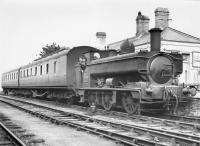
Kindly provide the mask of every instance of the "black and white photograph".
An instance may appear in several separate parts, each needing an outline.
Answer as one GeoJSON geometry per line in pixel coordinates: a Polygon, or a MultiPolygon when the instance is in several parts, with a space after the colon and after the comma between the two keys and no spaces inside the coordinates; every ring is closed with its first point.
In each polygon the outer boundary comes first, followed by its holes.
{"type": "Polygon", "coordinates": [[[0,146],[200,146],[200,0],[0,0],[0,146]]]}

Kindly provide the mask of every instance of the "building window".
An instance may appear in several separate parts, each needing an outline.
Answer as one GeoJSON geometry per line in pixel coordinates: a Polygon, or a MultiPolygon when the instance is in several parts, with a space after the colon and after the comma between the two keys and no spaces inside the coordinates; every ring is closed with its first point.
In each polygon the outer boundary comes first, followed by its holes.
{"type": "Polygon", "coordinates": [[[54,61],[54,73],[56,73],[56,69],[57,61],[54,61]]]}
{"type": "Polygon", "coordinates": [[[49,64],[46,64],[46,74],[48,74],[49,70],[49,64]]]}
{"type": "Polygon", "coordinates": [[[40,67],[40,75],[42,75],[42,64],[40,67]]]}
{"type": "Polygon", "coordinates": [[[188,62],[189,60],[189,54],[183,54],[183,60],[184,62],[188,62]]]}

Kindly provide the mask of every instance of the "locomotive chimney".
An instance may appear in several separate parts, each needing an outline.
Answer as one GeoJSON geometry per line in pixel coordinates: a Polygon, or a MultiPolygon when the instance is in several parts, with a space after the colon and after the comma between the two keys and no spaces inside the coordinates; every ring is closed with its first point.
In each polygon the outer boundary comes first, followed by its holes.
{"type": "Polygon", "coordinates": [[[151,47],[151,51],[158,51],[159,52],[160,51],[161,43],[161,34],[162,30],[159,28],[154,28],[150,30],[149,29],[150,35],[150,41],[151,47]]]}
{"type": "Polygon", "coordinates": [[[96,35],[96,47],[101,50],[105,50],[106,40],[106,33],[104,32],[97,32],[96,35]]]}

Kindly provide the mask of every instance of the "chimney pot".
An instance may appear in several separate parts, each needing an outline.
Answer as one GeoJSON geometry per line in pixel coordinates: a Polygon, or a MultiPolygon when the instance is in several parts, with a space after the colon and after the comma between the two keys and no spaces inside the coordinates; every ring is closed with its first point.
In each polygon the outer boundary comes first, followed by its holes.
{"type": "Polygon", "coordinates": [[[140,34],[148,32],[149,28],[149,19],[150,21],[149,17],[142,15],[142,14],[139,10],[138,15],[136,19],[136,27],[137,25],[136,32],[136,36],[140,35],[140,34]]]}

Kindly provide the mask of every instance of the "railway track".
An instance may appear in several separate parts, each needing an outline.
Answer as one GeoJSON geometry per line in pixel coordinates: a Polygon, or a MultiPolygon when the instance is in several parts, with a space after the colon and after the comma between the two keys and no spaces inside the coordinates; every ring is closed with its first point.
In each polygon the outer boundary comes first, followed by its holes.
{"type": "Polygon", "coordinates": [[[26,146],[26,144],[25,144],[17,137],[16,136],[16,135],[7,128],[4,124],[0,122],[0,145],[3,146],[26,146]]]}
{"type": "Polygon", "coordinates": [[[196,124],[200,123],[200,117],[192,116],[180,116],[168,114],[166,114],[162,116],[161,117],[166,119],[180,121],[190,123],[196,123],[196,124]]]}
{"type": "Polygon", "coordinates": [[[8,118],[1,114],[0,115],[0,146],[34,146],[40,145],[45,141],[41,139],[35,139],[35,135],[28,133],[21,127],[15,124],[8,118]]]}
{"type": "Polygon", "coordinates": [[[1,101],[20,109],[39,117],[45,119],[52,121],[53,123],[67,125],[75,128],[78,130],[82,130],[90,132],[113,140],[117,142],[122,143],[126,145],[183,145],[200,146],[200,135],[199,131],[193,129],[191,130],[185,129],[187,127],[180,127],[175,121],[171,121],[171,125],[162,119],[150,117],[135,115],[135,117],[130,117],[124,116],[124,119],[121,118],[120,120],[113,117],[120,113],[115,112],[111,112],[110,116],[104,112],[104,115],[92,115],[80,114],[72,112],[61,111],[56,109],[45,106],[35,104],[28,102],[21,101],[14,99],[8,99],[2,98],[1,101]],[[184,128],[185,132],[180,131],[184,128]],[[177,128],[178,126],[178,130],[173,130],[177,128]]]}

